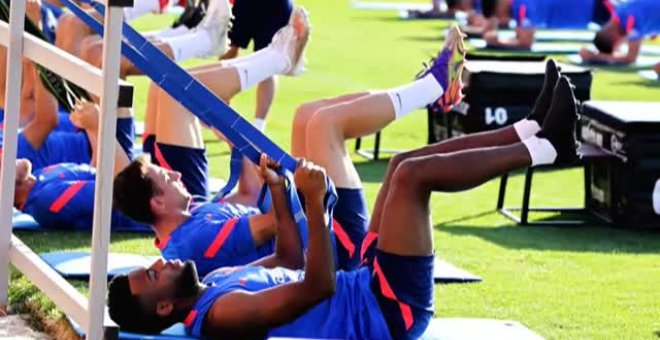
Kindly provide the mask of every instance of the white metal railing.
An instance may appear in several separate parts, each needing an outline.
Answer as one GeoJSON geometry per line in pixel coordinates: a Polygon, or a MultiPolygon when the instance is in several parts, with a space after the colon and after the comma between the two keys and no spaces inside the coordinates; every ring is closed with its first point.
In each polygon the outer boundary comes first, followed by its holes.
{"type": "Polygon", "coordinates": [[[132,106],[132,86],[119,80],[121,28],[123,20],[122,6],[132,6],[132,0],[102,0],[108,6],[104,20],[105,28],[103,62],[102,71],[71,55],[24,32],[25,0],[11,0],[9,24],[0,21],[0,44],[7,47],[7,84],[5,100],[4,136],[0,175],[0,310],[7,308],[10,263],[25,275],[69,316],[85,330],[88,339],[117,338],[118,329],[107,316],[105,304],[107,273],[107,257],[110,235],[110,219],[112,204],[109,194],[112,190],[117,109],[119,97],[124,101],[123,106],[132,106]],[[13,208],[16,150],[21,93],[22,67],[23,57],[34,61],[101,98],[101,115],[98,144],[98,170],[96,179],[94,217],[92,240],[92,265],[89,286],[89,299],[87,299],[45,263],[15,236],[11,235],[13,208]]]}

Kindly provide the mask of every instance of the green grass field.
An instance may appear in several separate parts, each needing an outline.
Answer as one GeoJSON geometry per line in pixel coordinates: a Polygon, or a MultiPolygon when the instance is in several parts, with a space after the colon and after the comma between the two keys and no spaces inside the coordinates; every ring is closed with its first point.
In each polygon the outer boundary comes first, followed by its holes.
{"type": "MultiPolygon", "coordinates": [[[[474,317],[518,320],[545,337],[555,339],[660,339],[660,291],[654,287],[660,280],[660,240],[658,233],[594,226],[578,228],[519,228],[495,212],[497,180],[476,189],[459,194],[436,194],[431,198],[437,255],[484,278],[484,282],[477,284],[436,286],[436,313],[438,317],[474,317]]],[[[292,117],[296,106],[308,100],[366,89],[387,88],[410,81],[426,60],[442,46],[442,30],[448,23],[439,21],[399,21],[394,12],[373,12],[351,10],[347,1],[300,0],[309,11],[312,24],[312,40],[307,53],[309,72],[298,78],[281,78],[280,88],[269,118],[268,135],[288,150],[292,117]]],[[[594,72],[593,99],[660,101],[660,87],[641,81],[634,71],[600,70],[594,72]]],[[[583,200],[581,173],[577,169],[536,175],[533,203],[549,205],[579,205],[583,200]]],[[[383,147],[401,149],[421,147],[426,141],[426,115],[419,111],[387,128],[383,134],[383,147]]],[[[64,249],[90,249],[90,233],[49,232],[40,234],[18,233],[20,237],[37,252],[64,249]]],[[[27,306],[51,319],[61,317],[54,307],[24,278],[14,273],[11,285],[11,302],[17,310],[27,306]]],[[[386,167],[386,162],[369,162],[355,156],[356,164],[364,182],[369,204],[373,203],[386,167]]],[[[157,254],[150,237],[117,234],[112,236],[111,251],[157,254]]],[[[207,134],[212,176],[227,177],[227,149],[207,134]]],[[[238,96],[232,103],[235,109],[251,119],[254,108],[254,90],[238,96]]],[[[147,79],[139,76],[130,80],[136,84],[136,115],[142,117],[145,104],[147,79]]],[[[523,176],[517,175],[511,180],[509,205],[519,203],[523,176]]],[[[135,24],[140,29],[153,29],[167,24],[167,18],[148,17],[135,24]]],[[[85,289],[85,283],[76,282],[76,286],[85,289]]],[[[365,143],[371,145],[371,137],[365,143]]]]}

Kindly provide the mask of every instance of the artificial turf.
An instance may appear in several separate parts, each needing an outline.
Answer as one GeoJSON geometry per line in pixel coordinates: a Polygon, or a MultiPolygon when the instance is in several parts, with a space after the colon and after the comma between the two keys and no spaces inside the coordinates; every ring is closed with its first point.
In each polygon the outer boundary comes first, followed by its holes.
{"type": "MultiPolygon", "coordinates": [[[[555,339],[660,339],[660,291],[655,286],[660,280],[660,234],[650,231],[633,231],[601,226],[573,228],[533,228],[517,227],[494,211],[498,181],[492,181],[471,191],[452,194],[434,194],[431,201],[437,255],[484,278],[484,282],[477,284],[436,286],[436,314],[440,317],[474,317],[518,320],[545,337],[555,339]]],[[[445,21],[400,21],[394,12],[352,11],[347,1],[300,0],[310,13],[312,37],[307,54],[309,72],[298,78],[281,78],[278,92],[269,117],[267,134],[288,150],[292,119],[296,106],[309,100],[367,89],[386,88],[409,82],[420,69],[421,65],[442,46],[442,31],[449,23],[445,21]]],[[[598,99],[641,101],[660,101],[660,86],[639,79],[634,71],[608,69],[595,71],[591,98],[598,99]]],[[[580,205],[583,200],[581,171],[575,169],[536,175],[532,203],[548,205],[580,205]]],[[[420,110],[383,130],[383,148],[409,149],[423,146],[426,141],[426,113],[420,110]]],[[[90,249],[90,233],[48,232],[39,234],[17,233],[36,252],[66,249],[90,249]]],[[[61,317],[47,300],[24,279],[14,272],[10,292],[11,303],[17,308],[28,302],[50,318],[61,317]]],[[[373,205],[387,162],[372,162],[355,156],[354,160],[364,183],[369,203],[373,205]]],[[[151,238],[127,234],[113,234],[111,251],[156,254],[151,238]]],[[[212,176],[228,177],[228,148],[206,133],[212,176]]],[[[254,89],[238,96],[231,102],[234,109],[251,119],[253,113],[255,94],[254,89]]],[[[142,76],[129,79],[136,85],[135,110],[137,118],[143,117],[148,80],[142,76]]],[[[142,30],[164,27],[172,18],[151,16],[137,21],[134,26],[142,30]]],[[[520,203],[522,176],[517,174],[510,181],[510,205],[520,203]]],[[[195,60],[185,64],[190,65],[209,61],[195,60]]],[[[75,283],[84,291],[85,283],[75,283]]]]}

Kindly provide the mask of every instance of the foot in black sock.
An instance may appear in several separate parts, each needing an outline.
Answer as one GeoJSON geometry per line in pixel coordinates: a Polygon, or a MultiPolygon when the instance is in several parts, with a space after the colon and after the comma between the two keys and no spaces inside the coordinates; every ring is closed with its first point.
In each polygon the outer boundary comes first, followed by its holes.
{"type": "Polygon", "coordinates": [[[574,95],[573,86],[566,76],[561,76],[558,81],[554,90],[553,99],[547,113],[547,116],[537,137],[542,138],[546,138],[553,146],[558,154],[554,164],[565,164],[575,162],[578,158],[576,150],[578,146],[575,135],[577,119],[577,101],[574,95]]]}
{"type": "Polygon", "coordinates": [[[541,127],[542,125],[552,101],[554,89],[560,76],[559,70],[555,60],[549,59],[546,64],[545,78],[543,87],[530,114],[526,119],[535,120],[541,127]]]}

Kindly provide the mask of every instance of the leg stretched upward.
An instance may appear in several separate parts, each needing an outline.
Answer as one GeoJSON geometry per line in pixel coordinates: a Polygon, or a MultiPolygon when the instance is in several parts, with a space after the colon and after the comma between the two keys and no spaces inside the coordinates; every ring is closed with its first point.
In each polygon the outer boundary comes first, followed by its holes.
{"type": "Polygon", "coordinates": [[[393,338],[417,338],[426,328],[433,314],[433,263],[434,255],[433,236],[429,205],[430,196],[433,191],[453,191],[466,190],[479,185],[498,175],[527,166],[556,163],[570,162],[576,159],[575,127],[577,116],[575,101],[568,78],[561,77],[556,88],[553,101],[540,132],[524,141],[508,145],[466,150],[449,153],[412,157],[399,164],[395,170],[386,197],[379,228],[372,228],[363,245],[364,261],[372,265],[375,279],[371,284],[393,338]]]}

